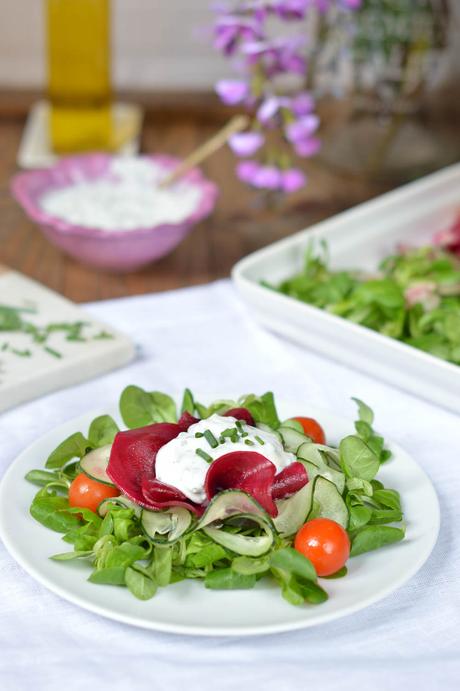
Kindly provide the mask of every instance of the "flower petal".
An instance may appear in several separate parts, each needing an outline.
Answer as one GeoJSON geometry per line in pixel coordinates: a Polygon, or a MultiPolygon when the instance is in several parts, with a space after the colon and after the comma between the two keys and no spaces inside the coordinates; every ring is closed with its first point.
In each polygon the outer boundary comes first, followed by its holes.
{"type": "Polygon", "coordinates": [[[246,82],[239,80],[219,80],[215,87],[216,92],[223,102],[228,105],[235,105],[240,103],[248,97],[249,93],[249,88],[246,82]]]}
{"type": "Polygon", "coordinates": [[[233,134],[228,141],[229,145],[235,154],[239,156],[251,156],[262,146],[265,140],[263,135],[258,132],[245,132],[233,134]]]}

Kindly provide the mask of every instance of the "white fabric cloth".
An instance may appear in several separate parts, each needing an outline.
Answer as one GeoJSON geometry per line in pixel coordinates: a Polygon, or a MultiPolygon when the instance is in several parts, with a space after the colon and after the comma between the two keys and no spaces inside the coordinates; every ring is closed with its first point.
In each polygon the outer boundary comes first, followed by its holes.
{"type": "Polygon", "coordinates": [[[356,395],[370,403],[375,411],[379,430],[405,447],[431,476],[442,503],[442,524],[440,538],[428,562],[412,580],[389,597],[359,613],[319,627],[293,633],[251,638],[196,638],[155,633],[115,623],[92,614],[58,598],[25,574],[0,544],[0,687],[5,691],[63,691],[86,689],[173,691],[180,688],[192,691],[210,688],[218,690],[255,688],[267,691],[318,689],[324,691],[370,689],[377,691],[460,689],[460,482],[460,419],[448,412],[278,338],[257,327],[227,281],[203,287],[90,305],[91,313],[131,334],[141,348],[138,360],[126,368],[22,406],[0,417],[1,446],[0,467],[2,473],[26,445],[57,425],[100,403],[117,400],[120,391],[128,382],[165,391],[181,391],[186,384],[204,396],[225,390],[242,392],[272,389],[288,398],[295,398],[351,417],[355,410],[349,396],[356,395]]]}

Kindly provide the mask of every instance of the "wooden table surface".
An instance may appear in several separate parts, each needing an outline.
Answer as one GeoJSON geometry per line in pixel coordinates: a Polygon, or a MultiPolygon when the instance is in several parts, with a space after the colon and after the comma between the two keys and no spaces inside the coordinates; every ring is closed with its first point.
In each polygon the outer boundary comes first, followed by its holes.
{"type": "MultiPolygon", "coordinates": [[[[61,252],[45,240],[37,226],[28,219],[9,194],[9,182],[16,169],[16,156],[30,97],[2,98],[0,105],[0,262],[24,273],[77,302],[91,301],[172,289],[206,282],[227,276],[237,260],[252,251],[396,186],[392,183],[376,184],[336,173],[315,162],[307,163],[310,184],[277,210],[264,210],[258,195],[241,184],[234,175],[234,157],[227,148],[222,149],[202,166],[205,173],[220,186],[220,197],[213,215],[198,226],[169,256],[137,272],[121,275],[106,273],[83,266],[61,252]]],[[[228,117],[228,111],[219,106],[211,96],[191,96],[187,99],[150,100],[143,129],[142,148],[144,152],[164,152],[183,157],[213,133],[228,117]]]]}

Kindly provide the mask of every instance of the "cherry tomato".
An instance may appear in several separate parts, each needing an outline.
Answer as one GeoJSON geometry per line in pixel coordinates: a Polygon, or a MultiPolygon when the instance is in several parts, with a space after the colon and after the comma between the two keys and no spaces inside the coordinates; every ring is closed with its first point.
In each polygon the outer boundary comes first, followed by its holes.
{"type": "Polygon", "coordinates": [[[87,508],[95,513],[101,501],[107,498],[118,496],[120,493],[116,487],[112,487],[108,485],[94,480],[90,478],[81,472],[72,482],[69,489],[69,503],[71,507],[87,508]]]}
{"type": "Polygon", "coordinates": [[[305,434],[311,438],[314,443],[322,444],[326,444],[326,439],[325,434],[323,429],[320,425],[315,419],[307,417],[294,417],[293,419],[299,422],[302,426],[305,434]]]}
{"type": "Polygon", "coordinates": [[[342,526],[332,520],[325,518],[318,518],[307,522],[297,531],[294,547],[312,562],[319,576],[329,576],[341,569],[345,565],[350,553],[350,541],[347,533],[342,526]]]}

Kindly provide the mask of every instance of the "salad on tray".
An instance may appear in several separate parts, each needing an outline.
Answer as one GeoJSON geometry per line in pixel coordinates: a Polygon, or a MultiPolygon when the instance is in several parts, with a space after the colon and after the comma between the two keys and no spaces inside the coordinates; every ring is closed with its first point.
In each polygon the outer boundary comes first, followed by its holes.
{"type": "Polygon", "coordinates": [[[455,364],[460,364],[460,219],[453,228],[436,236],[433,244],[422,247],[401,246],[395,253],[383,259],[377,271],[372,274],[357,270],[333,270],[330,266],[326,245],[316,252],[311,244],[307,249],[302,271],[274,285],[264,280],[264,285],[284,294],[381,333],[455,364]]]}
{"type": "Polygon", "coordinates": [[[218,400],[205,407],[186,388],[178,414],[173,398],[164,393],[128,386],[120,397],[120,413],[127,430],[120,431],[113,417],[102,415],[92,421],[86,436],[79,430],[66,439],[46,458],[45,469],[30,470],[25,479],[40,487],[31,504],[30,513],[40,524],[60,533],[72,549],[50,557],[58,561],[82,560],[87,562],[90,583],[124,586],[141,601],[151,599],[158,589],[188,578],[198,580],[208,589],[252,589],[260,579],[270,579],[278,584],[282,595],[291,605],[318,604],[328,599],[326,579],[347,576],[347,559],[404,539],[403,515],[398,491],[384,487],[377,478],[380,466],[392,456],[373,426],[373,411],[364,403],[355,398],[359,410],[354,432],[331,446],[319,422],[303,415],[280,422],[272,393],[246,395],[237,400],[218,400]]]}

